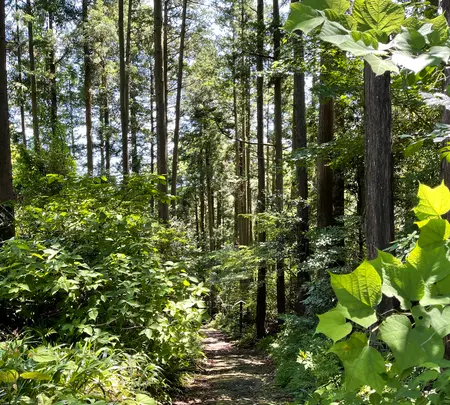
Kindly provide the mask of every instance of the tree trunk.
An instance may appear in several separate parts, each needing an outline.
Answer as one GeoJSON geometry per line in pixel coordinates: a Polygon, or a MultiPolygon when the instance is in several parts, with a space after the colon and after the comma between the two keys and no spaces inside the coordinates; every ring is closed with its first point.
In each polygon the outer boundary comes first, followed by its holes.
{"type": "MultiPolygon", "coordinates": [[[[30,71],[29,75],[31,84],[31,93],[32,115],[33,134],[34,140],[34,148],[35,152],[39,152],[41,145],[40,146],[39,123],[39,116],[37,100],[36,70],[35,66],[34,43],[33,26],[33,22],[31,18],[28,23],[29,56],[30,71]]],[[[28,15],[33,16],[33,11],[31,3],[31,0],[27,0],[28,15]]]]}
{"type": "MultiPolygon", "coordinates": [[[[284,180],[283,171],[283,155],[282,132],[282,84],[280,75],[274,78],[274,124],[275,146],[275,155],[276,177],[275,181],[276,195],[276,207],[280,215],[283,210],[283,184],[284,180]]],[[[283,314],[286,310],[285,283],[284,264],[284,259],[280,257],[277,261],[277,310],[278,314],[283,314]]],[[[280,25],[279,4],[278,0],[273,0],[273,20],[274,34],[273,38],[274,50],[274,61],[280,61],[280,52],[281,40],[280,25]]]]}
{"type": "MultiPolygon", "coordinates": [[[[330,161],[329,157],[320,157],[317,162],[317,225],[319,229],[325,228],[333,225],[333,172],[329,165],[330,161]]],[[[334,99],[331,97],[320,97],[318,143],[320,145],[333,141],[334,131],[334,99]]]]}
{"type": "MultiPolygon", "coordinates": [[[[166,97],[165,88],[166,90],[164,67],[164,58],[162,44],[162,26],[163,22],[162,15],[162,0],[154,0],[154,37],[155,59],[155,82],[156,98],[157,120],[157,158],[158,174],[167,178],[167,126],[166,103],[166,97]]],[[[161,201],[159,203],[159,219],[164,222],[168,222],[168,204],[161,201]]],[[[167,194],[168,189],[167,182],[163,183],[160,182],[158,186],[160,193],[167,194]]]]}
{"type": "MultiPolygon", "coordinates": [[[[25,148],[27,147],[26,131],[25,114],[24,97],[22,88],[23,86],[22,60],[22,47],[20,33],[19,21],[19,17],[17,16],[16,34],[17,38],[17,51],[18,77],[20,88],[19,92],[20,104],[21,129],[22,134],[22,142],[25,148]]],[[[18,0],[16,0],[15,6],[17,15],[19,10],[18,5],[18,0]]]]}
{"type": "Polygon", "coordinates": [[[131,153],[132,161],[131,168],[133,173],[139,173],[140,169],[140,158],[138,153],[137,136],[139,125],[137,117],[138,107],[137,96],[138,94],[136,89],[132,89],[130,93],[130,119],[131,141],[131,145],[132,149],[131,153]]]}
{"type": "Polygon", "coordinates": [[[124,0],[119,0],[118,6],[119,6],[119,47],[120,71],[120,111],[121,121],[122,143],[122,172],[124,176],[128,176],[129,172],[128,140],[128,95],[127,70],[125,54],[125,43],[124,20],[124,0]]]}
{"type": "Polygon", "coordinates": [[[214,251],[215,247],[214,234],[214,203],[212,187],[212,170],[210,158],[211,152],[211,145],[208,145],[206,152],[205,158],[206,182],[206,187],[208,206],[208,223],[209,245],[210,251],[214,251]]]}
{"type": "MultiPolygon", "coordinates": [[[[184,54],[185,46],[186,19],[187,11],[187,0],[183,0],[182,19],[180,38],[179,56],[178,63],[177,90],[176,96],[175,117],[174,142],[173,151],[172,169],[171,190],[172,196],[176,196],[177,192],[178,157],[179,151],[179,136],[181,112],[181,97],[183,77],[184,54]]],[[[176,205],[176,201],[173,199],[172,206],[173,213],[175,216],[176,205]]]]}
{"type": "Polygon", "coordinates": [[[390,76],[388,72],[378,77],[374,74],[369,65],[365,63],[364,73],[365,87],[365,190],[366,194],[365,201],[365,231],[368,256],[370,260],[377,256],[377,249],[385,249],[394,238],[393,177],[392,137],[391,133],[392,119],[390,89],[390,76]]]}
{"type": "MultiPolygon", "coordinates": [[[[150,169],[152,174],[156,173],[155,172],[155,153],[154,149],[155,145],[155,133],[154,110],[154,80],[155,80],[152,60],[150,60],[150,113],[151,131],[150,138],[151,136],[150,143],[150,169]]],[[[155,210],[155,200],[153,196],[151,198],[151,208],[153,214],[155,210]]]]}
{"type": "MultiPolygon", "coordinates": [[[[87,31],[85,27],[83,27],[84,37],[84,43],[83,47],[84,57],[84,82],[85,114],[87,155],[87,167],[89,176],[93,176],[93,150],[92,127],[92,70],[91,51],[87,31]]],[[[82,7],[83,24],[87,24],[88,20],[88,0],[83,0],[82,7]]]]}
{"type": "MultiPolygon", "coordinates": [[[[265,212],[266,206],[266,194],[264,144],[264,79],[262,73],[264,69],[263,61],[264,45],[264,34],[265,30],[264,23],[264,0],[258,0],[257,9],[257,25],[258,29],[257,44],[257,72],[260,73],[257,77],[257,138],[258,184],[257,205],[256,210],[257,214],[261,214],[265,212]]],[[[257,337],[262,338],[265,334],[265,324],[267,308],[266,296],[267,294],[266,277],[267,269],[265,260],[261,260],[259,264],[258,271],[257,297],[256,310],[256,323],[257,337]]],[[[261,244],[266,243],[266,232],[258,230],[257,240],[261,244]]]]}
{"type": "Polygon", "coordinates": [[[6,22],[5,7],[5,0],[0,0],[0,121],[3,125],[0,125],[0,244],[4,241],[14,236],[14,215],[11,203],[14,198],[14,194],[12,182],[12,171],[10,141],[8,100],[7,77],[6,46],[6,39],[5,26],[6,22]]]}
{"type": "MultiPolygon", "coordinates": [[[[307,233],[309,229],[308,184],[308,170],[306,165],[297,165],[295,171],[294,198],[298,198],[297,209],[297,227],[296,231],[297,253],[296,261],[299,266],[306,260],[309,254],[309,242],[307,238],[307,233]]],[[[303,70],[294,72],[293,120],[293,134],[292,144],[293,150],[307,147],[306,105],[305,104],[305,76],[303,70]]],[[[294,306],[297,314],[304,315],[304,308],[303,301],[306,297],[306,289],[305,285],[310,279],[310,274],[300,269],[296,275],[296,294],[294,306]]],[[[300,64],[304,59],[304,54],[303,41],[300,34],[294,37],[294,58],[300,64]]]]}
{"type": "MultiPolygon", "coordinates": [[[[57,141],[57,127],[58,123],[57,104],[57,89],[56,74],[55,51],[53,45],[50,50],[49,59],[50,84],[51,98],[51,112],[50,117],[51,121],[52,139],[53,142],[57,141]]],[[[52,31],[52,35],[54,36],[53,29],[54,29],[53,24],[54,17],[52,11],[49,11],[49,30],[52,31]]]]}

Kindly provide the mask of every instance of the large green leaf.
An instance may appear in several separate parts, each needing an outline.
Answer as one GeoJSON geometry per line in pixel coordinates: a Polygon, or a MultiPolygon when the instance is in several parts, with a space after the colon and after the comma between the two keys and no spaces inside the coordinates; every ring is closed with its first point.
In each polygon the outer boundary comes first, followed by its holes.
{"type": "Polygon", "coordinates": [[[401,373],[405,369],[416,366],[421,366],[428,362],[439,361],[443,359],[444,351],[444,346],[441,338],[433,329],[417,326],[413,329],[410,321],[407,316],[401,315],[392,315],[380,324],[380,337],[390,348],[395,358],[395,364],[397,372],[401,373]]]}
{"type": "Polygon", "coordinates": [[[321,315],[318,315],[319,323],[316,329],[316,333],[322,333],[324,334],[335,342],[343,338],[352,332],[352,325],[346,321],[345,316],[337,309],[333,309],[321,315]]]}
{"type": "Polygon", "coordinates": [[[427,312],[427,309],[419,305],[413,307],[411,311],[414,317],[417,326],[421,326],[425,328],[432,328],[439,336],[444,337],[450,333],[450,307],[446,307],[442,310],[435,308],[430,308],[427,312]]]}
{"type": "Polygon", "coordinates": [[[424,249],[417,245],[416,246],[407,257],[407,264],[416,269],[421,275],[425,283],[428,284],[441,280],[450,274],[450,262],[448,256],[448,249],[444,246],[432,249],[424,249]]]}
{"type": "Polygon", "coordinates": [[[334,11],[340,14],[344,14],[350,7],[350,2],[347,0],[303,0],[303,4],[317,10],[325,10],[329,9],[334,11]]]}
{"type": "Polygon", "coordinates": [[[360,321],[361,318],[372,318],[375,314],[374,308],[381,300],[382,295],[381,290],[381,278],[376,269],[369,262],[365,261],[355,270],[351,274],[338,275],[330,273],[332,287],[340,303],[348,311],[351,320],[365,327],[369,326],[364,321],[364,326],[360,321]]]}
{"type": "Polygon", "coordinates": [[[409,309],[411,306],[411,301],[419,301],[424,295],[424,281],[418,269],[408,264],[396,265],[390,265],[388,264],[383,267],[383,281],[382,292],[389,297],[396,297],[400,302],[402,309],[409,309]]]}
{"type": "Polygon", "coordinates": [[[355,0],[353,8],[353,16],[357,21],[359,30],[364,31],[373,30],[384,33],[388,35],[400,28],[404,20],[404,10],[402,6],[389,0],[355,0]]]}
{"type": "Polygon", "coordinates": [[[439,217],[447,213],[450,209],[450,192],[443,182],[434,189],[420,183],[418,194],[419,202],[414,211],[419,220],[424,220],[439,217]]]}
{"type": "Polygon", "coordinates": [[[312,8],[304,5],[300,2],[291,4],[291,11],[289,17],[284,26],[284,30],[291,32],[297,30],[303,31],[306,35],[318,27],[323,24],[326,19],[323,13],[312,8]]]}
{"type": "Polygon", "coordinates": [[[1,370],[0,373],[0,383],[13,383],[18,380],[19,374],[16,370],[1,370]]]}
{"type": "Polygon", "coordinates": [[[399,69],[391,60],[383,58],[373,54],[367,54],[364,59],[370,66],[372,70],[377,76],[382,75],[387,71],[397,73],[399,73],[399,69]]]}
{"type": "Polygon", "coordinates": [[[447,220],[440,218],[431,218],[433,219],[422,221],[417,223],[420,229],[420,234],[418,244],[422,249],[433,249],[442,246],[446,240],[450,237],[450,224],[447,220]]]}
{"type": "Polygon", "coordinates": [[[349,340],[335,344],[329,351],[337,354],[343,363],[345,371],[345,386],[348,391],[360,389],[363,385],[368,385],[381,394],[386,383],[381,376],[386,370],[383,357],[377,350],[369,346],[366,335],[359,333],[354,333],[349,340]]]}

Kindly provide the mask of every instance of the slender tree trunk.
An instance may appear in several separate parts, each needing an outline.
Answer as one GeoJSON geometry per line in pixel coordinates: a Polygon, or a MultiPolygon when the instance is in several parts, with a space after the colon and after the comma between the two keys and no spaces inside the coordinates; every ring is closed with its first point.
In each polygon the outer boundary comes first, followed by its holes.
{"type": "Polygon", "coordinates": [[[169,0],[163,0],[164,2],[163,28],[163,49],[164,83],[165,98],[166,102],[165,106],[166,112],[166,118],[167,120],[168,96],[168,55],[169,51],[168,46],[168,12],[169,0]]]}
{"type": "MultiPolygon", "coordinates": [[[[35,63],[34,46],[33,23],[31,18],[28,23],[29,56],[30,71],[31,93],[32,115],[33,134],[34,140],[34,148],[35,152],[39,152],[41,145],[40,145],[39,122],[39,116],[37,98],[36,72],[35,63]]],[[[31,3],[31,0],[27,0],[28,15],[33,16],[33,11],[31,3]]]]}
{"type": "MultiPolygon", "coordinates": [[[[247,143],[245,146],[245,151],[246,155],[245,158],[246,188],[247,186],[246,195],[246,214],[251,215],[253,211],[252,204],[251,174],[251,166],[250,145],[247,143]]],[[[251,132],[251,106],[250,83],[250,63],[246,71],[246,91],[245,95],[246,109],[246,138],[247,142],[250,142],[251,132]]],[[[247,234],[248,246],[252,245],[253,241],[253,225],[252,221],[249,217],[247,220],[247,234]]]]}
{"type": "Polygon", "coordinates": [[[392,139],[391,131],[392,123],[390,88],[390,75],[386,73],[378,77],[374,74],[369,65],[365,63],[365,176],[365,230],[367,247],[369,259],[375,258],[377,254],[377,249],[385,249],[394,238],[393,193],[393,172],[392,139]]]}
{"type": "MultiPolygon", "coordinates": [[[[333,225],[333,172],[329,165],[330,161],[328,157],[320,157],[317,162],[317,224],[318,228],[325,228],[333,225]]],[[[334,130],[334,98],[328,97],[320,100],[319,120],[318,145],[324,144],[333,140],[334,130]]]]}
{"type": "Polygon", "coordinates": [[[14,214],[12,205],[10,204],[14,198],[14,194],[12,182],[11,152],[10,145],[9,119],[8,100],[6,50],[6,39],[5,26],[6,22],[5,9],[5,0],[0,0],[0,121],[3,125],[0,125],[0,244],[4,241],[14,236],[14,214]]]}
{"type": "Polygon", "coordinates": [[[202,251],[207,250],[205,249],[206,243],[205,220],[205,172],[204,174],[205,168],[203,164],[204,155],[203,150],[201,150],[199,156],[198,169],[200,174],[199,178],[200,182],[200,196],[199,194],[200,202],[200,244],[202,251]]]}
{"type": "MultiPolygon", "coordinates": [[[[87,167],[89,176],[93,176],[93,150],[92,127],[92,69],[91,52],[87,30],[83,26],[84,38],[84,43],[83,47],[84,55],[84,80],[85,114],[87,155],[87,167]]],[[[83,0],[82,6],[83,24],[87,24],[88,18],[88,0],[83,0]]]]}
{"type": "MultiPolygon", "coordinates": [[[[309,242],[307,236],[309,228],[308,187],[308,168],[304,165],[297,165],[295,173],[294,197],[299,199],[297,206],[297,225],[296,229],[297,255],[296,261],[299,266],[306,260],[309,254],[309,242]]],[[[292,144],[293,150],[307,147],[306,105],[305,104],[305,76],[303,70],[294,72],[293,118],[293,134],[292,144]]],[[[296,295],[294,307],[298,315],[304,315],[304,310],[303,300],[306,298],[306,290],[305,285],[310,279],[310,274],[300,269],[296,275],[296,295]]],[[[304,49],[301,34],[294,37],[294,58],[300,64],[304,59],[304,49]]]]}
{"type": "Polygon", "coordinates": [[[25,148],[27,147],[26,131],[25,114],[24,97],[22,88],[23,86],[22,58],[22,47],[20,34],[19,19],[19,15],[18,0],[16,0],[15,6],[17,15],[16,29],[17,43],[17,51],[18,77],[20,88],[19,94],[20,102],[21,131],[22,133],[22,142],[25,148]]]}
{"type": "Polygon", "coordinates": [[[215,247],[214,232],[214,203],[212,187],[212,170],[210,158],[211,150],[211,145],[208,145],[206,152],[205,158],[206,180],[206,187],[208,206],[208,223],[209,245],[210,251],[214,251],[215,247]]]}
{"type": "MultiPolygon", "coordinates": [[[[258,215],[265,212],[266,206],[265,160],[264,153],[264,79],[262,73],[264,69],[263,61],[264,45],[264,34],[265,30],[264,23],[264,0],[258,0],[257,9],[257,24],[258,28],[257,47],[257,71],[259,74],[256,79],[257,83],[257,138],[258,184],[257,205],[256,209],[258,215]]],[[[261,260],[259,264],[258,271],[257,297],[256,310],[256,323],[257,337],[262,338],[265,334],[265,324],[267,308],[266,297],[267,293],[266,278],[267,268],[265,260],[261,260]]],[[[258,229],[257,239],[260,244],[266,243],[266,233],[258,229]]]]}
{"type": "MultiPolygon", "coordinates": [[[[283,184],[284,180],[283,171],[283,155],[282,132],[282,81],[280,76],[274,77],[274,124],[275,146],[275,155],[276,177],[275,181],[276,193],[276,208],[280,214],[283,210],[283,184]]],[[[282,257],[277,260],[277,310],[278,314],[283,314],[286,310],[285,283],[285,278],[284,261],[282,257]]],[[[274,58],[275,62],[280,60],[280,51],[281,41],[280,24],[279,5],[278,0],[273,0],[273,23],[274,33],[273,37],[274,51],[274,58]]]]}
{"type": "MultiPolygon", "coordinates": [[[[178,163],[180,122],[181,114],[181,99],[183,76],[184,55],[185,45],[186,22],[187,8],[187,0],[183,0],[182,17],[179,53],[178,66],[177,89],[176,97],[175,116],[174,142],[173,151],[172,169],[171,190],[171,195],[176,196],[177,192],[177,185],[178,163]]],[[[175,216],[176,202],[174,199],[172,203],[172,209],[175,216]]]]}
{"type": "MultiPolygon", "coordinates": [[[[151,124],[150,147],[150,169],[152,174],[156,173],[155,172],[155,153],[154,149],[155,145],[155,133],[154,110],[154,72],[152,60],[150,60],[150,120],[151,124]]],[[[151,208],[153,214],[155,210],[155,200],[152,195],[151,202],[151,208]]]]}
{"type": "MultiPolygon", "coordinates": [[[[58,123],[57,102],[57,89],[56,74],[55,51],[52,45],[50,52],[49,59],[50,80],[51,96],[51,118],[52,140],[54,143],[57,139],[57,127],[58,123]]],[[[53,29],[53,18],[54,20],[53,12],[49,11],[49,29],[54,36],[53,29]]]]}
{"type": "MultiPolygon", "coordinates": [[[[157,156],[158,174],[167,177],[167,126],[166,103],[166,95],[165,91],[166,87],[164,68],[164,57],[162,43],[163,38],[162,33],[163,20],[162,15],[162,0],[154,0],[154,37],[155,59],[155,82],[156,98],[157,120],[157,140],[158,144],[157,151],[157,156]]],[[[168,204],[161,201],[159,203],[159,219],[164,222],[168,222],[168,204]]],[[[166,183],[159,183],[158,188],[161,193],[167,194],[168,188],[166,183]]]]}
{"type": "Polygon", "coordinates": [[[120,69],[120,112],[121,120],[122,142],[122,172],[125,177],[129,174],[129,165],[128,142],[128,96],[127,69],[125,51],[124,13],[124,0],[119,0],[118,7],[119,5],[119,47],[120,69]]]}
{"type": "Polygon", "coordinates": [[[138,152],[137,136],[139,125],[137,117],[138,106],[137,101],[137,91],[134,89],[131,90],[130,105],[130,119],[131,139],[132,153],[131,151],[132,163],[131,167],[133,173],[139,173],[140,169],[140,160],[138,152]]]}
{"type": "Polygon", "coordinates": [[[106,74],[105,72],[103,80],[105,92],[104,103],[104,120],[105,142],[105,169],[107,174],[110,175],[111,161],[111,139],[110,116],[110,112],[108,98],[109,93],[108,90],[108,83],[106,74]]]}

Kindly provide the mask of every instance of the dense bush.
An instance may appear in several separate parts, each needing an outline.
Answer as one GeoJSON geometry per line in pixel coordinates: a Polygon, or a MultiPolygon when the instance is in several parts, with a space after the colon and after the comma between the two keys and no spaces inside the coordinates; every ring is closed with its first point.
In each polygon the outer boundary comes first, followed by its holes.
{"type": "MultiPolygon", "coordinates": [[[[118,186],[105,178],[89,179],[58,175],[49,175],[39,180],[45,193],[27,194],[17,209],[19,229],[17,238],[7,242],[0,250],[0,320],[3,330],[28,330],[35,338],[40,336],[62,347],[51,350],[69,351],[89,347],[99,350],[100,356],[91,351],[86,355],[103,362],[106,358],[102,353],[117,349],[125,357],[142,355],[142,366],[160,370],[158,384],[161,388],[160,380],[173,381],[192,366],[201,353],[198,334],[204,311],[203,296],[207,291],[189,269],[191,251],[181,232],[161,225],[150,212],[151,203],[160,197],[156,189],[159,178],[155,176],[132,176],[125,185],[118,186]]],[[[156,390],[149,378],[147,389],[156,390]]],[[[119,361],[115,355],[109,361],[119,361]]],[[[40,393],[47,393],[45,386],[40,393]]]]}

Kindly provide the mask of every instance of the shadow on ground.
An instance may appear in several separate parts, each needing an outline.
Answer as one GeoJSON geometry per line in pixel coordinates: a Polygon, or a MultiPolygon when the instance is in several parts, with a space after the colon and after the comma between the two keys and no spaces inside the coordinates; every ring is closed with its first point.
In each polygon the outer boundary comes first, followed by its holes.
{"type": "Polygon", "coordinates": [[[279,389],[273,385],[273,368],[268,360],[262,355],[254,351],[246,349],[240,349],[228,342],[223,334],[214,330],[208,329],[203,331],[206,337],[203,342],[207,359],[202,369],[195,376],[194,380],[188,388],[184,399],[175,401],[173,405],[189,405],[193,404],[216,405],[229,405],[233,404],[246,405],[281,405],[288,404],[291,399],[279,389]]]}

